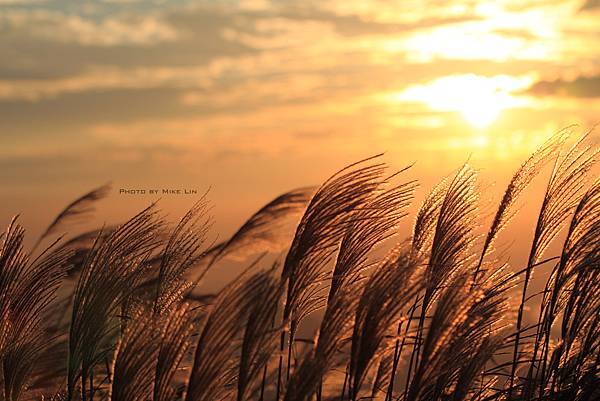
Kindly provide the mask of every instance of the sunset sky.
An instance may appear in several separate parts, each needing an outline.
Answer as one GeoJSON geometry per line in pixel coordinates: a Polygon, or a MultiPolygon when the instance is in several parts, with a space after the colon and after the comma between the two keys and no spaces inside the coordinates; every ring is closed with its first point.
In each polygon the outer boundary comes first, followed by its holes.
{"type": "MultiPolygon", "coordinates": [[[[119,188],[191,188],[203,193],[209,186],[217,232],[228,233],[250,213],[284,190],[319,182],[345,164],[385,151],[385,160],[397,168],[416,162],[410,177],[422,180],[421,194],[468,159],[481,173],[484,187],[504,186],[514,170],[547,135],[575,123],[575,132],[584,132],[600,121],[600,1],[455,1],[251,0],[247,1],[125,0],[0,0],[0,223],[5,224],[14,213],[22,213],[25,226],[35,234],[71,199],[110,180],[114,191],[99,210],[99,222],[130,215],[156,197],[118,195],[119,188]]],[[[164,196],[164,209],[176,215],[191,204],[194,197],[164,196]]]]}

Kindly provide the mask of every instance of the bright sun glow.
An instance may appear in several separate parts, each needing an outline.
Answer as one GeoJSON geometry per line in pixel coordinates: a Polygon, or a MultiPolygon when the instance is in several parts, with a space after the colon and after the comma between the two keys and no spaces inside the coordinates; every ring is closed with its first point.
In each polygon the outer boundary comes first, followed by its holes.
{"type": "Polygon", "coordinates": [[[486,127],[495,121],[503,110],[510,108],[526,105],[527,99],[514,96],[512,93],[530,86],[531,78],[518,78],[502,75],[491,77],[486,77],[472,74],[449,76],[437,79],[426,84],[410,86],[405,90],[392,96],[394,100],[399,101],[418,102],[427,104],[431,109],[439,111],[452,111],[460,113],[465,120],[475,127],[480,128],[486,127]]]}

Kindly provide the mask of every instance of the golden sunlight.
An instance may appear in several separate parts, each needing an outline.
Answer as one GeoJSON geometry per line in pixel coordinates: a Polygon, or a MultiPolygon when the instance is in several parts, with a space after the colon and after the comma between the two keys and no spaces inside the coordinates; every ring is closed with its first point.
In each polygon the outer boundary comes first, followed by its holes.
{"type": "Polygon", "coordinates": [[[411,86],[399,93],[392,95],[392,101],[415,102],[423,103],[433,110],[460,113],[465,120],[476,128],[483,128],[494,122],[503,110],[527,105],[528,99],[514,94],[530,85],[531,79],[526,77],[520,78],[503,75],[488,77],[471,74],[446,76],[424,84],[411,86]]]}

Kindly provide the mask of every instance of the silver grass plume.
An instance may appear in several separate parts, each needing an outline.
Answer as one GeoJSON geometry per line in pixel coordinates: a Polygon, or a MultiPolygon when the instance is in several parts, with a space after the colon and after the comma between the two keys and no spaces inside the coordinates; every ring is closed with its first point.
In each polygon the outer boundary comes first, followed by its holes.
{"type": "MultiPolygon", "coordinates": [[[[324,321],[331,316],[330,310],[335,301],[338,292],[342,290],[358,292],[362,289],[358,284],[363,279],[362,272],[369,267],[368,262],[368,257],[371,251],[379,244],[394,234],[400,219],[407,215],[405,210],[412,199],[417,182],[412,181],[386,189],[380,189],[352,216],[350,224],[340,243],[340,247],[334,268],[328,298],[324,321]]],[[[388,184],[391,178],[406,170],[406,169],[383,181],[382,185],[388,184]]]]}
{"type": "Polygon", "coordinates": [[[247,220],[227,241],[222,244],[214,254],[209,264],[211,265],[231,254],[237,254],[254,250],[260,252],[264,252],[271,249],[278,249],[278,243],[281,242],[281,238],[275,234],[279,225],[280,225],[289,217],[303,212],[306,206],[315,190],[313,187],[294,189],[281,195],[262,207],[247,220]]]}
{"type": "Polygon", "coordinates": [[[515,202],[521,194],[529,185],[539,172],[549,161],[568,137],[568,130],[562,130],[551,137],[534,152],[519,168],[514,174],[506,189],[498,207],[491,225],[486,235],[479,260],[474,275],[474,282],[477,282],[484,258],[492,246],[494,241],[498,234],[506,226],[516,213],[514,209],[515,202]]]}
{"type": "MultiPolygon", "coordinates": [[[[544,252],[563,227],[568,218],[574,211],[581,198],[587,175],[594,165],[600,148],[585,145],[586,135],[572,146],[570,150],[561,158],[557,159],[546,190],[538,218],[527,264],[521,297],[517,315],[513,353],[513,361],[509,383],[509,396],[512,396],[515,383],[515,379],[520,359],[520,344],[524,309],[527,298],[528,287],[535,265],[539,262],[544,252]]],[[[533,359],[537,356],[537,347],[533,353],[533,359]]]]}
{"type": "Polygon", "coordinates": [[[503,343],[498,331],[506,327],[503,317],[508,308],[507,292],[514,284],[509,275],[497,273],[498,277],[485,283],[475,293],[471,292],[468,272],[462,272],[451,280],[440,296],[430,321],[421,350],[421,357],[407,389],[406,401],[441,399],[451,394],[454,400],[464,400],[474,387],[475,380],[483,371],[486,364],[503,343]]]}
{"type": "Polygon", "coordinates": [[[163,224],[152,205],[121,226],[105,239],[99,236],[86,259],[75,290],[69,338],[68,374],[67,379],[67,399],[72,399],[75,394],[77,381],[81,378],[82,394],[85,394],[86,380],[92,369],[107,353],[110,348],[112,339],[120,327],[117,317],[121,311],[121,321],[127,317],[122,314],[127,313],[125,305],[144,274],[144,264],[150,254],[156,250],[159,244],[158,233],[162,228],[163,224]]]}
{"type": "Polygon", "coordinates": [[[476,172],[468,166],[464,165],[449,184],[440,207],[432,242],[430,255],[425,272],[425,280],[426,290],[423,302],[423,310],[425,314],[430,302],[435,299],[438,292],[451,277],[466,267],[469,261],[468,253],[474,241],[473,232],[477,208],[477,195],[475,191],[476,172]]]}
{"type": "Polygon", "coordinates": [[[55,242],[33,260],[23,252],[24,231],[17,223],[15,218],[11,223],[5,235],[0,251],[0,360],[2,364],[4,393],[4,399],[8,401],[17,401],[30,380],[36,364],[45,350],[52,345],[51,339],[46,336],[47,318],[57,290],[64,275],[70,254],[68,251],[56,249],[55,242]]]}
{"type": "Polygon", "coordinates": [[[352,332],[352,319],[348,317],[355,311],[358,299],[355,295],[353,286],[349,285],[340,289],[337,295],[329,305],[321,324],[313,349],[303,358],[298,368],[291,377],[287,386],[284,401],[308,401],[331,368],[336,365],[336,353],[340,351],[343,342],[352,332]]]}
{"type": "Polygon", "coordinates": [[[418,261],[411,257],[409,251],[396,247],[379,265],[369,278],[360,297],[356,312],[352,340],[349,368],[349,396],[352,401],[356,401],[366,375],[384,346],[388,332],[402,317],[402,312],[422,288],[415,274],[418,266],[418,261]]]}
{"type": "MultiPolygon", "coordinates": [[[[321,284],[330,276],[324,271],[347,228],[352,215],[379,187],[386,167],[384,163],[365,164],[378,158],[380,155],[353,164],[341,170],[326,181],[313,196],[298,226],[289,250],[286,256],[282,272],[282,280],[287,281],[287,291],[283,314],[283,320],[289,328],[281,333],[280,351],[284,350],[285,335],[288,334],[287,377],[290,373],[293,341],[299,323],[309,314],[323,307],[326,302],[321,284]]],[[[282,368],[282,357],[280,355],[276,396],[278,400],[281,390],[282,368]]]]}
{"type": "Polygon", "coordinates": [[[240,352],[237,380],[237,401],[248,401],[252,399],[252,391],[256,386],[259,376],[267,366],[269,359],[277,349],[277,342],[281,328],[275,327],[274,323],[284,290],[284,283],[274,278],[273,274],[276,263],[273,269],[259,273],[261,285],[257,289],[257,301],[250,306],[247,321],[244,327],[244,332],[240,352]]]}
{"type": "Polygon", "coordinates": [[[184,358],[188,352],[192,344],[191,337],[194,327],[193,322],[195,314],[186,303],[179,305],[173,305],[171,309],[167,311],[157,318],[158,329],[161,333],[161,339],[159,345],[155,372],[153,392],[153,401],[170,401],[176,398],[177,390],[175,386],[175,380],[177,373],[181,371],[184,358]]]}
{"type": "Polygon", "coordinates": [[[184,215],[171,234],[160,257],[156,287],[156,295],[154,299],[154,313],[159,313],[163,310],[168,310],[173,305],[180,302],[184,294],[192,285],[184,278],[184,274],[204,256],[203,247],[206,235],[211,225],[210,218],[206,216],[207,212],[207,200],[203,197],[184,215]]]}
{"type": "Polygon", "coordinates": [[[215,301],[201,331],[196,347],[185,396],[185,401],[210,401],[223,399],[232,395],[238,371],[238,365],[236,358],[240,351],[243,328],[248,321],[249,315],[253,305],[259,302],[264,294],[260,290],[270,278],[266,274],[258,273],[250,276],[244,271],[234,282],[223,289],[215,301]]]}
{"type": "Polygon", "coordinates": [[[552,290],[544,304],[542,326],[539,341],[543,341],[542,356],[543,365],[539,381],[544,387],[552,383],[550,390],[554,392],[564,391],[567,386],[577,387],[586,375],[592,374],[597,365],[594,353],[600,346],[599,338],[600,330],[597,313],[600,308],[600,275],[597,270],[600,265],[600,181],[596,181],[592,187],[583,195],[573,215],[565,241],[560,260],[553,272],[550,283],[552,290]],[[555,348],[551,349],[550,339],[553,323],[562,312],[560,340],[555,348]]]}
{"type": "Polygon", "coordinates": [[[120,337],[115,353],[112,370],[112,381],[110,389],[110,400],[115,401],[140,401],[144,400],[167,401],[175,399],[176,389],[173,385],[174,378],[180,367],[181,362],[191,343],[190,336],[192,328],[189,306],[185,305],[172,306],[168,313],[157,315],[152,313],[152,305],[143,305],[138,309],[132,312],[128,324],[120,337]]]}
{"type": "Polygon", "coordinates": [[[394,234],[400,220],[407,215],[406,209],[413,198],[416,182],[412,181],[386,189],[382,189],[370,199],[352,215],[349,225],[340,242],[339,249],[331,280],[330,290],[328,296],[328,304],[336,295],[337,291],[349,282],[359,279],[360,272],[366,268],[369,254],[379,244],[394,234]]]}
{"type": "MultiPolygon", "coordinates": [[[[314,191],[312,187],[293,190],[280,195],[262,207],[256,212],[227,240],[214,245],[207,250],[192,269],[195,277],[190,289],[194,289],[202,280],[210,268],[219,261],[229,256],[234,255],[238,257],[245,256],[254,251],[262,252],[280,250],[282,241],[281,235],[277,232],[287,219],[304,211],[314,191]]],[[[189,290],[186,298],[192,300],[194,297],[189,290]]]]}
{"type": "MultiPolygon", "coordinates": [[[[477,175],[475,171],[465,164],[447,185],[443,182],[440,188],[447,188],[440,204],[430,249],[429,258],[426,263],[423,280],[425,288],[422,298],[415,342],[412,351],[408,369],[407,382],[411,379],[412,368],[419,365],[425,320],[431,304],[436,300],[441,290],[457,275],[463,274],[468,268],[470,263],[470,257],[469,252],[475,239],[473,232],[476,219],[477,205],[478,198],[475,189],[477,175]]],[[[439,195],[434,191],[434,201],[427,209],[438,210],[439,195]]],[[[413,238],[412,256],[422,251],[420,246],[416,247],[413,238]]],[[[415,232],[424,229],[415,227],[415,232]]]]}
{"type": "Polygon", "coordinates": [[[370,158],[346,167],[325,182],[312,198],[298,226],[291,246],[286,257],[281,277],[289,282],[284,311],[284,319],[291,319],[291,330],[292,335],[299,322],[309,313],[322,305],[323,301],[315,302],[315,286],[319,282],[325,279],[323,268],[346,231],[351,216],[372,194],[380,185],[380,180],[386,166],[382,163],[363,165],[375,158],[370,158]]]}
{"type": "Polygon", "coordinates": [[[32,251],[36,249],[43,240],[56,232],[60,227],[86,217],[94,210],[93,205],[98,201],[106,197],[108,194],[111,188],[110,184],[106,184],[81,196],[73,201],[60,212],[40,236],[33,247],[32,251]]]}
{"type": "Polygon", "coordinates": [[[155,366],[159,350],[160,332],[154,324],[153,316],[142,309],[131,313],[130,320],[121,336],[116,348],[112,371],[112,380],[110,396],[110,401],[144,401],[150,399],[153,391],[153,385],[155,366]]]}

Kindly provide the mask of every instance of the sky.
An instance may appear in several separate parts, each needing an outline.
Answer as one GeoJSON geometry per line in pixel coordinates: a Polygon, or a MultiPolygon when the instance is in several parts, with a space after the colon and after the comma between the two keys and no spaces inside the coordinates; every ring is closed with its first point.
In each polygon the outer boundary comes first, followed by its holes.
{"type": "MultiPolygon", "coordinates": [[[[65,204],[90,189],[111,181],[114,190],[99,209],[96,223],[120,220],[135,213],[158,196],[119,194],[120,189],[173,188],[209,192],[217,235],[226,236],[256,209],[280,193],[296,187],[318,184],[344,165],[381,152],[393,169],[415,164],[406,177],[421,180],[420,198],[437,181],[468,161],[480,170],[486,197],[497,197],[515,169],[548,135],[572,124],[575,133],[584,133],[600,121],[600,1],[504,0],[487,1],[335,0],[210,0],[0,0],[0,223],[6,224],[16,212],[32,236],[39,232],[65,204]]],[[[193,203],[195,195],[163,195],[160,203],[175,218],[193,203]]]]}

